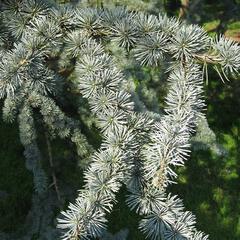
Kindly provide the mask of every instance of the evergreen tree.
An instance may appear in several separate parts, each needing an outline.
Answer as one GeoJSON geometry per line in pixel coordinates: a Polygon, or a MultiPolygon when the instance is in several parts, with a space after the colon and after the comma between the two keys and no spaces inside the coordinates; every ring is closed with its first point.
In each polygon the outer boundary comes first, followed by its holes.
{"type": "MultiPolygon", "coordinates": [[[[25,149],[26,167],[32,172],[36,195],[38,209],[33,209],[32,213],[38,213],[39,219],[44,218],[43,210],[51,215],[46,203],[48,194],[47,186],[48,178],[42,164],[42,158],[38,144],[39,130],[43,129],[49,146],[49,141],[57,137],[69,140],[74,143],[80,157],[88,162],[84,172],[85,186],[79,192],[76,201],[70,204],[58,219],[58,228],[63,230],[62,239],[91,239],[95,238],[112,239],[126,238],[127,232],[121,232],[115,236],[106,234],[106,214],[110,213],[116,200],[116,194],[124,184],[129,192],[126,201],[131,210],[135,210],[142,218],[138,227],[148,239],[178,239],[205,240],[209,237],[195,228],[196,217],[184,208],[183,203],[178,197],[167,192],[167,187],[176,181],[177,175],[175,171],[176,167],[183,166],[189,155],[191,141],[211,146],[217,151],[222,150],[217,145],[211,131],[204,132],[208,126],[203,110],[204,106],[203,84],[208,65],[212,65],[223,81],[230,75],[238,76],[240,67],[240,48],[238,44],[222,36],[212,39],[198,25],[190,25],[162,14],[152,15],[136,11],[131,11],[123,7],[97,8],[67,5],[58,5],[51,2],[32,0],[5,0],[1,7],[0,60],[0,97],[4,103],[3,108],[3,120],[10,122],[18,120],[20,139],[25,149]],[[134,74],[141,71],[139,66],[145,66],[153,71],[160,70],[163,84],[167,91],[164,106],[149,110],[147,101],[135,91],[134,74]],[[95,123],[102,133],[102,142],[99,150],[95,151],[81,130],[82,121],[86,125],[95,123]],[[76,95],[79,112],[86,117],[80,120],[64,111],[68,95],[76,95]],[[201,130],[192,138],[196,128],[201,130]]],[[[47,219],[42,233],[38,235],[38,239],[57,239],[57,230],[50,229],[47,219]]],[[[145,90],[145,97],[148,101],[151,94],[145,90]]],[[[56,193],[58,191],[56,179],[53,175],[56,193]]],[[[22,239],[30,239],[36,231],[28,236],[22,239]]],[[[42,227],[40,223],[36,228],[42,227]]]]}

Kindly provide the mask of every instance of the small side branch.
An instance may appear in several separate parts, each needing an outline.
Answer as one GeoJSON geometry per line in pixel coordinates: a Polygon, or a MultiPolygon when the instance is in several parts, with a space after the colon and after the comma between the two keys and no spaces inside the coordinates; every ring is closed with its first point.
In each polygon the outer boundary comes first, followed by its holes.
{"type": "Polygon", "coordinates": [[[52,150],[50,141],[48,136],[46,132],[45,131],[45,136],[47,145],[48,153],[49,162],[51,169],[51,171],[53,182],[50,186],[50,187],[54,185],[55,190],[57,195],[58,200],[61,201],[60,193],[59,188],[57,183],[57,179],[54,169],[53,159],[52,154],[52,150]]]}
{"type": "Polygon", "coordinates": [[[197,54],[196,53],[195,58],[204,63],[217,64],[220,62],[221,62],[222,59],[219,58],[215,56],[206,54],[197,54]]]}

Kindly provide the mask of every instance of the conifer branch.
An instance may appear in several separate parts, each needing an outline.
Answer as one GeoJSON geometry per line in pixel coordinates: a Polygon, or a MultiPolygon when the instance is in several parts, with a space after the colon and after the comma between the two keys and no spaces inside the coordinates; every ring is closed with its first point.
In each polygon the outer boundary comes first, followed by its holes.
{"type": "MultiPolygon", "coordinates": [[[[58,220],[58,227],[64,231],[62,239],[78,239],[101,238],[106,228],[106,214],[111,211],[116,200],[116,194],[124,183],[129,191],[127,203],[131,209],[135,209],[142,217],[139,227],[149,239],[180,239],[205,240],[209,237],[195,229],[195,216],[184,209],[182,201],[178,197],[166,193],[167,186],[175,181],[177,175],[174,171],[176,167],[183,166],[190,153],[190,141],[198,119],[203,115],[202,110],[204,106],[202,85],[203,79],[200,63],[213,65],[222,79],[227,78],[229,74],[238,75],[240,67],[240,48],[238,44],[221,36],[212,40],[200,26],[188,25],[174,18],[169,18],[165,15],[151,15],[129,11],[124,8],[102,9],[59,6],[48,4],[42,1],[23,1],[18,2],[9,0],[4,6],[0,24],[4,26],[5,35],[12,36],[12,44],[6,44],[7,37],[0,37],[0,98],[4,100],[4,119],[8,121],[18,118],[21,141],[25,148],[27,167],[33,172],[35,187],[39,194],[45,191],[46,177],[40,162],[40,153],[36,143],[36,132],[34,124],[33,110],[39,113],[41,119],[47,127],[49,136],[68,139],[74,142],[81,157],[89,156],[93,151],[85,136],[80,130],[80,123],[63,112],[56,102],[56,98],[62,98],[61,89],[66,77],[76,76],[72,81],[74,91],[87,100],[92,114],[97,120],[97,127],[101,130],[103,141],[98,151],[94,152],[91,157],[91,163],[84,172],[85,184],[74,203],[69,204],[68,208],[58,220]],[[152,119],[150,114],[136,112],[135,96],[130,92],[125,73],[104,46],[110,42],[126,52],[126,57],[133,57],[139,65],[153,66],[158,67],[162,61],[168,61],[168,91],[165,101],[165,113],[156,118],[152,119]],[[74,69],[73,74],[59,76],[59,68],[63,67],[68,70],[69,65],[69,73],[74,69]]],[[[46,134],[50,165],[53,166],[49,139],[46,134]]],[[[52,172],[56,191],[60,199],[56,177],[52,172]]]]}

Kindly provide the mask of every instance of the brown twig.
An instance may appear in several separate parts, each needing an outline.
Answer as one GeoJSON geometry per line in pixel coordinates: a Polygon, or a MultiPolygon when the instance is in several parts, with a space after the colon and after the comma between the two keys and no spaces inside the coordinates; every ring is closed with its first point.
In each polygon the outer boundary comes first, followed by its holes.
{"type": "Polygon", "coordinates": [[[219,63],[222,59],[219,58],[215,56],[206,54],[196,54],[195,57],[197,59],[204,63],[208,63],[215,64],[219,63]]]}
{"type": "Polygon", "coordinates": [[[181,6],[179,12],[179,18],[184,18],[184,15],[185,17],[187,10],[188,12],[189,6],[189,0],[181,0],[181,6]]]}
{"type": "Polygon", "coordinates": [[[56,174],[55,174],[53,161],[52,152],[51,144],[48,136],[46,132],[45,131],[45,136],[47,145],[48,153],[49,161],[51,169],[52,176],[53,182],[50,186],[50,187],[54,185],[58,200],[61,201],[60,193],[59,188],[57,182],[56,174]]]}

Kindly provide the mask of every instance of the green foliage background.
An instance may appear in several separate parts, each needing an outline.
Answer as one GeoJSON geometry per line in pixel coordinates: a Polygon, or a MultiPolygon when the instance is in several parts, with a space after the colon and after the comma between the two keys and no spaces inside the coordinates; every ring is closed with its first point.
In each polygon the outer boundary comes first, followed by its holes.
{"type": "MultiPolygon", "coordinates": [[[[223,145],[228,155],[220,157],[215,155],[209,150],[193,151],[191,158],[184,168],[179,169],[178,185],[171,187],[171,191],[177,194],[183,199],[186,208],[196,214],[197,220],[197,227],[210,235],[211,240],[235,240],[240,239],[240,97],[240,79],[233,79],[229,82],[223,83],[215,72],[210,70],[209,82],[205,87],[205,94],[208,107],[206,113],[209,124],[216,134],[218,143],[223,145]]],[[[32,178],[24,163],[23,148],[18,138],[18,129],[16,125],[6,125],[1,120],[0,132],[0,230],[6,232],[20,230],[31,204],[31,198],[33,190],[32,178]]],[[[231,3],[240,7],[240,1],[209,1],[201,2],[199,11],[189,9],[185,16],[186,21],[200,23],[210,34],[221,33],[240,41],[240,19],[236,12],[231,12],[231,3]]],[[[59,182],[64,181],[66,187],[71,185],[73,193],[82,185],[81,170],[77,165],[77,161],[71,148],[64,141],[56,140],[52,142],[53,150],[53,155],[56,162],[56,172],[59,182]]],[[[127,226],[130,231],[129,238],[140,240],[145,238],[138,232],[138,216],[127,208],[124,203],[124,194],[118,194],[119,201],[109,219],[109,230],[114,233],[127,226]]],[[[178,1],[153,1],[160,7],[165,8],[169,15],[178,15],[180,5],[178,1]]],[[[48,157],[44,150],[44,137],[40,136],[40,141],[43,151],[44,158],[48,157]]],[[[154,82],[149,86],[149,90],[157,88],[154,82]]],[[[101,5],[101,1],[87,1],[92,3],[101,5]]],[[[93,142],[97,148],[99,136],[93,142]]],[[[142,82],[136,77],[135,81],[141,86],[142,82]]],[[[123,1],[127,5],[135,1],[123,1]]],[[[88,134],[89,140],[96,137],[88,134]]]]}

